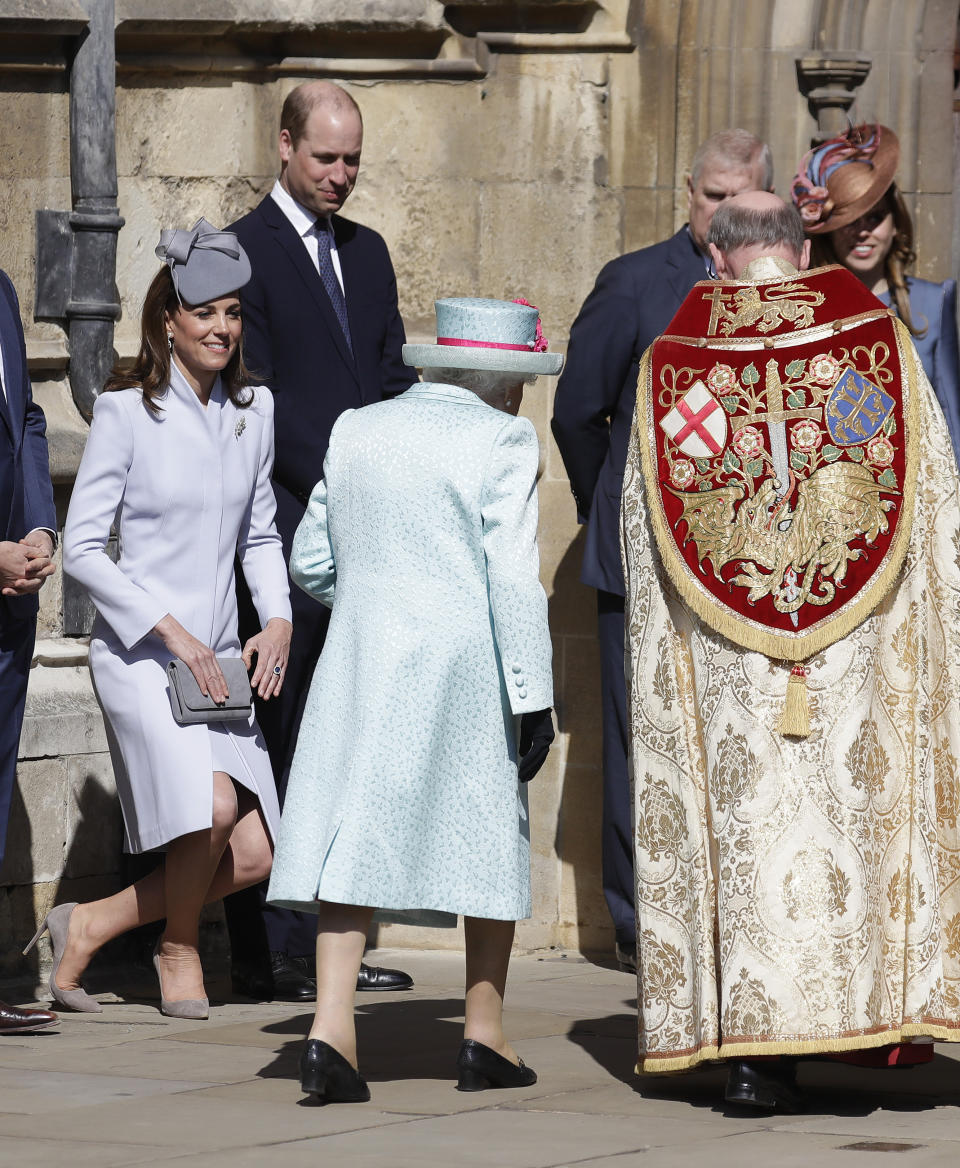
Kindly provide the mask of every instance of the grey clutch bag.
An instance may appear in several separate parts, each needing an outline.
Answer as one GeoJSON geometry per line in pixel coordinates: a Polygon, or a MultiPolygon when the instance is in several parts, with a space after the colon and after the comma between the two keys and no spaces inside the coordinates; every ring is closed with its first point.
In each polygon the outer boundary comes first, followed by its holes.
{"type": "Polygon", "coordinates": [[[182,660],[175,658],[167,665],[168,688],[172,712],[176,722],[181,725],[225,721],[248,720],[251,712],[252,694],[246,666],[241,657],[218,657],[217,661],[226,681],[229,695],[225,703],[221,705],[216,704],[211,697],[203,695],[191,670],[182,660]]]}

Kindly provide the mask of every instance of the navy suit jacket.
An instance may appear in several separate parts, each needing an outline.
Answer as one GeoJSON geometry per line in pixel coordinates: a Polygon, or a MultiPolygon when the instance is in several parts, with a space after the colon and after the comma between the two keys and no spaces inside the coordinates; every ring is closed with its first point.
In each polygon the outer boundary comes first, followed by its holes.
{"type": "Polygon", "coordinates": [[[639,361],[647,347],[664,332],[694,283],[705,278],[705,262],[684,225],[671,239],[613,260],[602,269],[571,330],[565,365],[556,390],[552,428],[572,487],[580,521],[588,523],[582,575],[584,584],[623,596],[624,588],[620,558],[620,501],[629,435],[633,419],[639,361]]]}
{"type": "MultiPolygon", "coordinates": [[[[56,530],[56,516],[49,471],[45,421],[41,408],[33,401],[27,365],[24,339],[16,293],[8,276],[0,270],[0,342],[2,346],[6,401],[0,393],[0,540],[18,541],[31,530],[41,527],[56,530]]],[[[0,597],[0,629],[34,618],[38,608],[38,599],[35,595],[26,597],[0,597]]]]}
{"type": "MultiPolygon", "coordinates": [[[[956,282],[950,279],[941,284],[907,276],[907,286],[914,328],[926,329],[924,336],[912,338],[925,370],[944,413],[956,458],[960,459],[960,361],[958,350],[956,282]]],[[[888,306],[892,306],[892,299],[888,291],[878,297],[888,306]]]]}
{"type": "Polygon", "coordinates": [[[267,384],[274,393],[275,455],[274,481],[278,500],[277,522],[287,548],[322,469],[331,430],[340,413],[401,392],[417,379],[416,372],[401,361],[401,347],[406,339],[398,308],[396,280],[386,244],[377,232],[335,215],[331,220],[342,272],[354,355],[350,351],[325,289],[300,237],[269,194],[255,209],[228,228],[237,234],[249,257],[254,275],[242,291],[245,361],[257,380],[267,384]]]}

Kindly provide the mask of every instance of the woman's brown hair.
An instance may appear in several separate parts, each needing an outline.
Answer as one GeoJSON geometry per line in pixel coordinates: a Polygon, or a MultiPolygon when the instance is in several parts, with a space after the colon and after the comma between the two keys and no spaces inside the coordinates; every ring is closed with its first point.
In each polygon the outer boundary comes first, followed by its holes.
{"type": "MultiPolygon", "coordinates": [[[[895,231],[893,243],[885,261],[884,268],[890,294],[898,316],[914,337],[921,338],[926,335],[928,323],[921,327],[913,322],[906,279],[906,270],[916,259],[913,224],[904,200],[895,183],[891,184],[879,202],[887,212],[892,213],[895,231]]],[[[812,236],[813,246],[813,262],[816,266],[837,262],[828,234],[812,236]]]]}
{"type": "MultiPolygon", "coordinates": [[[[131,369],[115,367],[104,386],[103,392],[134,388],[141,390],[144,404],[153,414],[160,415],[161,409],[157,399],[162,397],[170,378],[171,355],[166,332],[165,315],[173,315],[182,307],[175,289],[169,267],[165,264],[152,280],[145,297],[141,317],[141,346],[131,369]]],[[[231,401],[239,408],[245,408],[251,404],[254,395],[245,391],[252,379],[243,361],[242,341],[221,373],[221,379],[231,401]]]]}

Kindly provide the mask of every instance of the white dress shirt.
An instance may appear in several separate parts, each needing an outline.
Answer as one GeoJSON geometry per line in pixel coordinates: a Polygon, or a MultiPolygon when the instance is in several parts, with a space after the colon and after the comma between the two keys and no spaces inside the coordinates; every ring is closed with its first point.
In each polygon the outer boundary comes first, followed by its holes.
{"type": "MultiPolygon", "coordinates": [[[[270,195],[280,208],[303,242],[312,264],[319,274],[317,219],[320,217],[306,209],[288,193],[277,179],[270,195]]],[[[330,234],[330,252],[333,268],[342,291],[345,293],[344,282],[334,235],[331,227],[330,234]]]]}

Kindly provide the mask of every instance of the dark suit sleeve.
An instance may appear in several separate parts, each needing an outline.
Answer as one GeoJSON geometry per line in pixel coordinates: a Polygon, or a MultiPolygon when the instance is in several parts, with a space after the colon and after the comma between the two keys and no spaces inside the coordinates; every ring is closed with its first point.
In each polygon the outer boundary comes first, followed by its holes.
{"type": "Polygon", "coordinates": [[[244,361],[255,382],[265,384],[272,387],[274,376],[268,314],[266,306],[265,288],[255,274],[240,292],[243,315],[243,333],[244,361]]]}
{"type": "Polygon", "coordinates": [[[50,473],[45,419],[41,408],[33,399],[19,315],[19,303],[12,283],[4,272],[3,277],[3,289],[10,304],[18,334],[18,340],[21,347],[22,393],[25,404],[25,425],[22,450],[24,485],[24,503],[25,527],[21,536],[37,528],[47,528],[56,532],[57,524],[50,473]]]}
{"type": "Polygon", "coordinates": [[[599,474],[610,444],[610,424],[636,348],[639,295],[627,264],[615,259],[604,267],[571,329],[565,365],[556,390],[552,428],[576,499],[579,521],[586,522],[599,474]]]}
{"type": "Polygon", "coordinates": [[[933,387],[945,415],[955,453],[960,452],[960,354],[958,350],[956,284],[952,279],[944,282],[939,333],[934,352],[934,366],[933,387]]]}
{"type": "Polygon", "coordinates": [[[385,260],[389,273],[387,296],[387,319],[380,365],[383,397],[391,397],[403,392],[417,379],[417,372],[402,361],[401,351],[406,338],[403,322],[399,311],[397,285],[395,273],[388,253],[385,260]]]}

